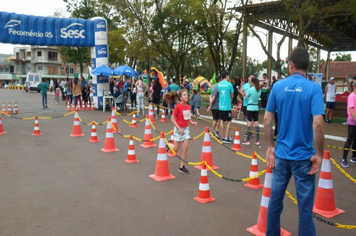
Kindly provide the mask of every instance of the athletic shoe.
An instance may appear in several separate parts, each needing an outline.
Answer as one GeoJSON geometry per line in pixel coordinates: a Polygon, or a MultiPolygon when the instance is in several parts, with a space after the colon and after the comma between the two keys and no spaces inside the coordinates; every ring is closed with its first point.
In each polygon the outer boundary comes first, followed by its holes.
{"type": "Polygon", "coordinates": [[[329,124],[329,120],[327,119],[326,118],[325,124],[329,124]]]}
{"type": "Polygon", "coordinates": [[[345,125],[349,125],[348,124],[347,122],[345,122],[341,124],[345,125]]]}
{"type": "Polygon", "coordinates": [[[136,118],[139,118],[139,113],[137,113],[136,116],[136,118]]]}
{"type": "Polygon", "coordinates": [[[355,163],[356,163],[356,157],[352,157],[350,160],[350,162],[355,163]]]}
{"type": "Polygon", "coordinates": [[[223,138],[222,141],[222,143],[231,144],[232,142],[232,140],[223,138]]]}
{"type": "Polygon", "coordinates": [[[332,120],[329,120],[329,124],[332,124],[332,120]]]}
{"type": "Polygon", "coordinates": [[[185,174],[189,174],[189,171],[184,167],[186,166],[181,166],[183,167],[179,167],[178,172],[185,174]]]}
{"type": "Polygon", "coordinates": [[[343,160],[341,164],[341,166],[345,168],[349,168],[349,166],[347,162],[343,160]]]}
{"type": "Polygon", "coordinates": [[[218,138],[218,139],[222,139],[221,138],[218,131],[214,130],[213,131],[214,136],[218,138]]]}
{"type": "Polygon", "coordinates": [[[261,145],[260,141],[256,141],[256,143],[254,143],[258,146],[261,145]]]}
{"type": "Polygon", "coordinates": [[[166,143],[166,152],[170,151],[169,150],[169,147],[166,143]]]}
{"type": "Polygon", "coordinates": [[[250,145],[250,141],[246,141],[246,140],[241,143],[245,145],[250,145]]]}

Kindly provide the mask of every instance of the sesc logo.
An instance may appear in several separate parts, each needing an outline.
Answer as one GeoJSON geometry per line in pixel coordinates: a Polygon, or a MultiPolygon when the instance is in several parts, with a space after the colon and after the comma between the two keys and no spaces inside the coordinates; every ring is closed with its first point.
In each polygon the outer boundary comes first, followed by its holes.
{"type": "Polygon", "coordinates": [[[20,25],[21,21],[17,20],[11,20],[8,22],[7,23],[4,28],[5,28],[5,29],[10,27],[14,27],[18,25],[20,25]]]}
{"type": "Polygon", "coordinates": [[[105,29],[106,27],[105,22],[101,22],[97,24],[97,28],[100,29],[105,29]]]}
{"type": "Polygon", "coordinates": [[[101,48],[103,49],[98,50],[98,55],[102,55],[107,54],[107,52],[105,48],[101,48]]]}
{"type": "Polygon", "coordinates": [[[84,25],[79,23],[73,23],[71,24],[65,28],[63,28],[60,30],[61,34],[60,37],[65,38],[83,38],[84,40],[85,36],[83,35],[85,31],[86,30],[81,30],[77,29],[73,30],[74,29],[68,29],[74,26],[83,26],[84,28],[84,25]]]}

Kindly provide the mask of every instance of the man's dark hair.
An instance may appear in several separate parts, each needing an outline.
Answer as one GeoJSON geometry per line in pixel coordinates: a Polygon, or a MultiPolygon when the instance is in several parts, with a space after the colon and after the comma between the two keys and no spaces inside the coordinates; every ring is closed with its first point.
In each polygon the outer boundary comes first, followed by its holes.
{"type": "Polygon", "coordinates": [[[220,82],[221,78],[221,76],[219,74],[216,78],[216,82],[220,82]]]}
{"type": "Polygon", "coordinates": [[[289,57],[289,61],[292,61],[294,64],[296,69],[305,71],[308,69],[309,65],[309,54],[307,50],[307,49],[300,47],[296,47],[291,53],[289,57]]]}
{"type": "Polygon", "coordinates": [[[266,72],[265,74],[264,72],[263,76],[267,76],[266,72]]]}
{"type": "Polygon", "coordinates": [[[227,71],[223,71],[221,74],[221,78],[222,80],[226,78],[229,74],[229,72],[227,71]]]}

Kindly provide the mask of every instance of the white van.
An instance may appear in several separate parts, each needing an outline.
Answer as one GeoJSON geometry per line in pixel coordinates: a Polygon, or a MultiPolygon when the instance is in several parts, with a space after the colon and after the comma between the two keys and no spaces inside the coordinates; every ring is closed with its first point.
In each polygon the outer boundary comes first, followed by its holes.
{"type": "Polygon", "coordinates": [[[26,81],[25,88],[26,92],[35,91],[40,92],[40,88],[39,90],[38,85],[42,82],[41,75],[38,73],[36,73],[28,72],[26,79],[26,81]],[[28,91],[28,88],[30,88],[30,91],[28,91]]]}

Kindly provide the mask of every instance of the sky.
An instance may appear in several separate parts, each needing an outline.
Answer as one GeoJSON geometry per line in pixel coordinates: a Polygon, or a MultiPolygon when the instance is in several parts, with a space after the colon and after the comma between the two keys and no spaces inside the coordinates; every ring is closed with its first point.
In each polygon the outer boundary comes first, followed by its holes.
{"type": "MultiPolygon", "coordinates": [[[[43,16],[52,16],[58,10],[62,11],[66,17],[71,16],[67,12],[65,3],[61,0],[1,0],[1,6],[0,11],[13,12],[19,14],[23,14],[43,16]]],[[[261,63],[262,61],[267,60],[267,57],[263,51],[261,46],[257,38],[248,37],[248,41],[247,56],[257,60],[261,63]]],[[[21,45],[4,44],[0,43],[0,54],[13,54],[13,48],[21,45]]],[[[282,47],[281,54],[282,59],[286,58],[288,54],[288,41],[287,39],[282,47]]],[[[257,29],[257,30],[261,32],[261,38],[266,40],[265,31],[262,29],[257,29]]],[[[321,59],[326,59],[327,55],[327,51],[321,51],[321,59]]],[[[353,61],[356,61],[356,52],[351,53],[353,61]]],[[[274,42],[280,38],[280,36],[274,33],[274,42]]],[[[274,56],[276,56],[276,44],[274,44],[274,56]]],[[[332,53],[331,58],[335,58],[337,55],[336,53],[332,53]]],[[[293,44],[294,46],[298,43],[294,40],[293,44]]]]}

